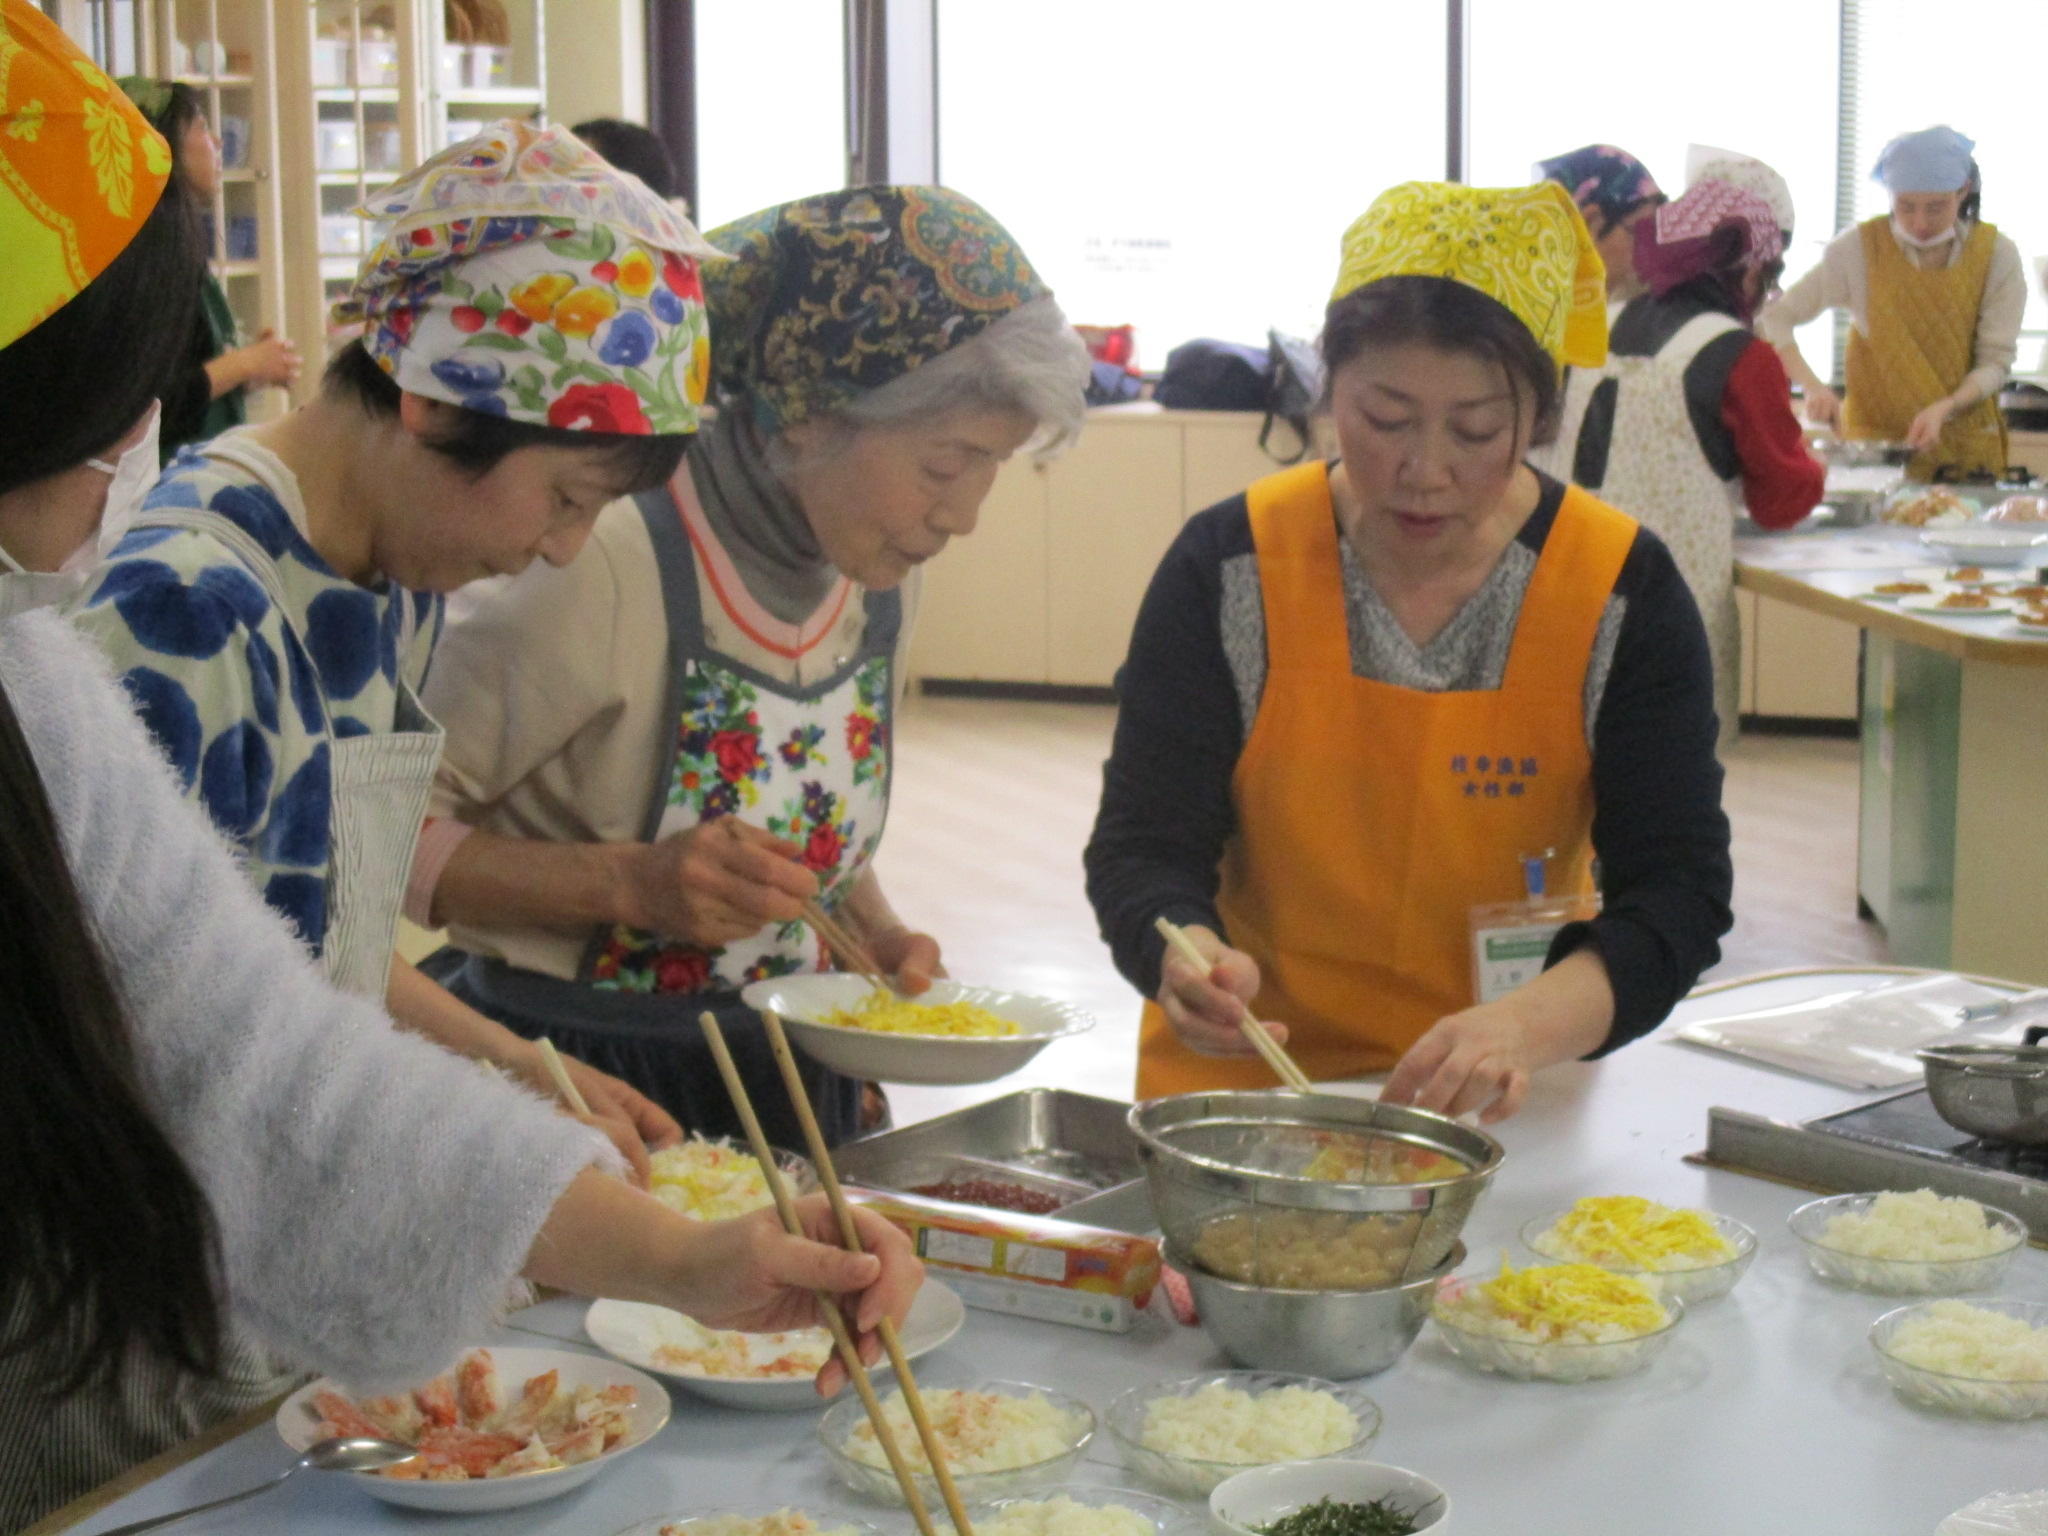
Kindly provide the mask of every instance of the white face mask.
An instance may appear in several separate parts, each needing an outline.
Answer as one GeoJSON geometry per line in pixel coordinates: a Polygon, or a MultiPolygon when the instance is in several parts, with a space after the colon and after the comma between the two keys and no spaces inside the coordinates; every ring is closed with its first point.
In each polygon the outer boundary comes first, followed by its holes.
{"type": "Polygon", "coordinates": [[[1931,250],[1949,244],[1956,233],[1954,226],[1938,235],[1927,238],[1914,237],[1905,229],[1897,218],[1893,216],[1890,227],[1896,239],[1903,245],[1918,250],[1931,250]]]}
{"type": "Polygon", "coordinates": [[[152,402],[150,418],[139,439],[122,452],[117,463],[91,458],[85,464],[111,476],[96,534],[80,542],[55,572],[28,571],[4,549],[0,547],[0,618],[66,602],[83,588],[90,571],[108,555],[128,529],[159,473],[160,403],[152,402]]]}

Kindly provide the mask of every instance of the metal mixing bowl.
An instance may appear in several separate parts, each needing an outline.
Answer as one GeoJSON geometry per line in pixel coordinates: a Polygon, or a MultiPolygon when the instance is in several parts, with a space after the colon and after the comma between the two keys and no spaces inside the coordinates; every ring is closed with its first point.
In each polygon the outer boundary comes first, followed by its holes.
{"type": "Polygon", "coordinates": [[[1361,1290],[1319,1290],[1261,1287],[1209,1274],[1169,1247],[1166,1260],[1188,1278],[1204,1328],[1233,1361],[1248,1368],[1301,1373],[1342,1381],[1374,1374],[1393,1366],[1413,1343],[1428,1317],[1438,1280],[1464,1262],[1466,1248],[1459,1242],[1441,1264],[1417,1278],[1386,1287],[1361,1290]]]}
{"type": "Polygon", "coordinates": [[[1959,1130],[1991,1140],[2027,1146],[2048,1145],[2048,1045],[1958,1044],[1925,1048],[1916,1054],[1924,1067],[1930,1100],[1943,1119],[1959,1130]]]}
{"type": "MultiPolygon", "coordinates": [[[[1502,1147],[1492,1137],[1436,1113],[1345,1096],[1274,1090],[1185,1094],[1139,1103],[1129,1112],[1155,1213],[1169,1246],[1204,1269],[1268,1283],[1281,1266],[1265,1259],[1307,1239],[1340,1259],[1345,1252],[1371,1247],[1383,1278],[1347,1279],[1342,1262],[1333,1262],[1327,1289],[1367,1289],[1436,1271],[1450,1253],[1474,1204],[1503,1161],[1502,1147]],[[1225,1230],[1251,1255],[1242,1275],[1209,1261],[1211,1229],[1225,1230]],[[1430,1177],[1409,1176],[1421,1153],[1455,1160],[1458,1172],[1430,1177]],[[1330,1176],[1331,1163],[1367,1170],[1359,1179],[1330,1176]]],[[[1279,1283],[1306,1288],[1317,1283],[1284,1278],[1279,1283]]]]}

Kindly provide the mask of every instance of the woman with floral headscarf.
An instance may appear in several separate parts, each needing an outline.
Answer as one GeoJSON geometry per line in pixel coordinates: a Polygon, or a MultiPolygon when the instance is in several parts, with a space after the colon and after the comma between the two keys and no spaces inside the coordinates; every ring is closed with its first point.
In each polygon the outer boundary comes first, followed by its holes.
{"type": "Polygon", "coordinates": [[[2027,297],[2026,275],[2015,243],[1981,218],[1981,183],[1972,140],[1944,125],[1896,137],[1881,151],[1871,175],[1891,193],[1891,212],[1865,221],[1831,240],[1819,264],[1758,316],[1757,332],[1777,347],[1792,379],[1801,384],[1810,421],[1837,426],[1849,438],[1901,441],[1918,450],[1908,469],[1915,478],[1932,479],[1937,470],[2003,473],[2010,448],[1996,398],[2012,368],[2027,297]],[[1812,370],[1797,348],[1793,332],[1829,309],[1847,309],[1853,322],[1845,364],[1846,396],[1839,397],[1812,370]]]}
{"type": "MultiPolygon", "coordinates": [[[[385,192],[366,211],[385,231],[337,318],[363,322],[363,337],[335,354],[317,398],[278,420],[230,432],[177,456],[73,612],[110,657],[187,787],[244,855],[248,874],[344,989],[387,1000],[400,1022],[546,1084],[537,1050],[455,1000],[391,953],[400,900],[443,734],[414,698],[450,591],[476,579],[574,558],[601,508],[618,495],[666,481],[696,426],[708,352],[696,261],[709,247],[669,206],[565,133],[506,122],[452,148],[385,192]]],[[[671,1119],[624,1085],[575,1063],[580,1087],[625,1153],[644,1165],[642,1142],[679,1135],[671,1119]]]]}
{"type": "Polygon", "coordinates": [[[1556,431],[1560,365],[1599,366],[1607,344],[1602,270],[1583,220],[1556,185],[1500,190],[1412,182],[1387,192],[1348,230],[1321,341],[1340,460],[1286,470],[1190,520],[1152,580],[1120,675],[1117,729],[1087,863],[1089,894],[1120,969],[1148,999],[1140,1032],[1137,1096],[1272,1084],[1237,1028],[1246,1011],[1274,1025],[1310,1078],[1335,1079],[1392,1068],[1382,1099],[1498,1119],[1518,1109],[1538,1068],[1625,1045],[1657,1023],[1716,957],[1732,885],[1706,646],[1696,610],[1662,541],[1613,508],[1528,467],[1523,454],[1556,431]],[[1601,911],[1564,924],[1524,898],[1577,903],[1591,895],[1596,850],[1601,911]],[[1165,954],[1155,920],[1184,925],[1207,966],[1165,954]]]}
{"type": "Polygon", "coordinates": [[[1609,303],[1620,304],[1641,291],[1634,262],[1635,226],[1666,200],[1656,181],[1636,157],[1613,145],[1595,144],[1537,162],[1533,178],[1562,186],[1586,220],[1605,269],[1609,303]]]}
{"type": "Polygon", "coordinates": [[[1722,159],[1704,164],[1684,196],[1655,210],[1637,229],[1634,267],[1648,290],[1619,311],[1603,366],[1570,373],[1559,440],[1531,457],[1538,467],[1623,507],[1666,541],[1702,613],[1713,657],[1720,741],[1732,742],[1739,727],[1740,631],[1733,590],[1733,518],[1743,507],[1763,528],[1788,528],[1812,512],[1824,492],[1824,469],[1805,449],[1785,370],[1774,348],[1751,333],[1749,323],[1782,272],[1792,213],[1789,190],[1775,172],[1753,160],[1722,159]]]}
{"type": "MultiPolygon", "coordinates": [[[[1026,443],[1058,444],[1079,430],[1088,359],[1047,288],[1007,232],[971,199],[942,188],[879,186],[829,193],[768,209],[711,233],[728,258],[706,263],[718,415],[670,485],[607,509],[585,561],[486,588],[454,614],[426,696],[451,738],[414,876],[414,918],[450,927],[451,947],[431,963],[454,991],[525,1034],[545,1034],[643,1088],[690,1126],[712,1134],[736,1128],[694,1025],[705,1006],[721,1011],[745,1072],[776,1082],[758,1023],[736,1000],[746,982],[829,965],[800,908],[813,898],[856,930],[882,965],[913,991],[939,972],[938,943],[896,917],[871,866],[888,806],[893,725],[920,566],[973,527],[1000,463],[1026,443]]],[[[830,1136],[851,1134],[861,1115],[856,1083],[818,1070],[810,1084],[830,1136]]],[[[774,1136],[798,1138],[780,1088],[760,1095],[774,1136]]]]}

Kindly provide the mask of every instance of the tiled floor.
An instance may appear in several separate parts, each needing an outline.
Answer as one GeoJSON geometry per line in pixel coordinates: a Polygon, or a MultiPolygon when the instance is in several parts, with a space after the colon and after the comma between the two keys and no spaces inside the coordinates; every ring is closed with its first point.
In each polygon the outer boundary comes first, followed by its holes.
{"type": "MultiPolygon", "coordinates": [[[[880,875],[901,915],[938,936],[955,977],[1065,998],[1097,1015],[1094,1032],[1050,1047],[1002,1089],[1051,1084],[1121,1098],[1130,1093],[1138,1002],[1111,964],[1083,895],[1080,857],[1093,817],[1114,714],[1111,707],[912,697],[902,719],[890,826],[879,857],[880,875]]],[[[1714,979],[1795,965],[1883,961],[1883,936],[1855,916],[1856,743],[1833,739],[1750,736],[1729,754],[1726,800],[1735,829],[1737,921],[1714,979]]],[[[898,1087],[891,1091],[902,1122],[985,1099],[990,1090],[898,1087]]]]}

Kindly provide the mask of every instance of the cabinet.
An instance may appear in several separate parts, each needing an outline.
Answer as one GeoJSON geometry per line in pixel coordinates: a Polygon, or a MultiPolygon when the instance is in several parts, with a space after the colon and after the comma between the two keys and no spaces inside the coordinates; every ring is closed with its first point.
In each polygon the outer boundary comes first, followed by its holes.
{"type": "Polygon", "coordinates": [[[1759,717],[1803,720],[1854,721],[1858,714],[1858,672],[1862,633],[1854,625],[1771,598],[1747,594],[1755,604],[1754,637],[1745,636],[1745,660],[1753,654],[1755,702],[1744,707],[1759,717]]]}

